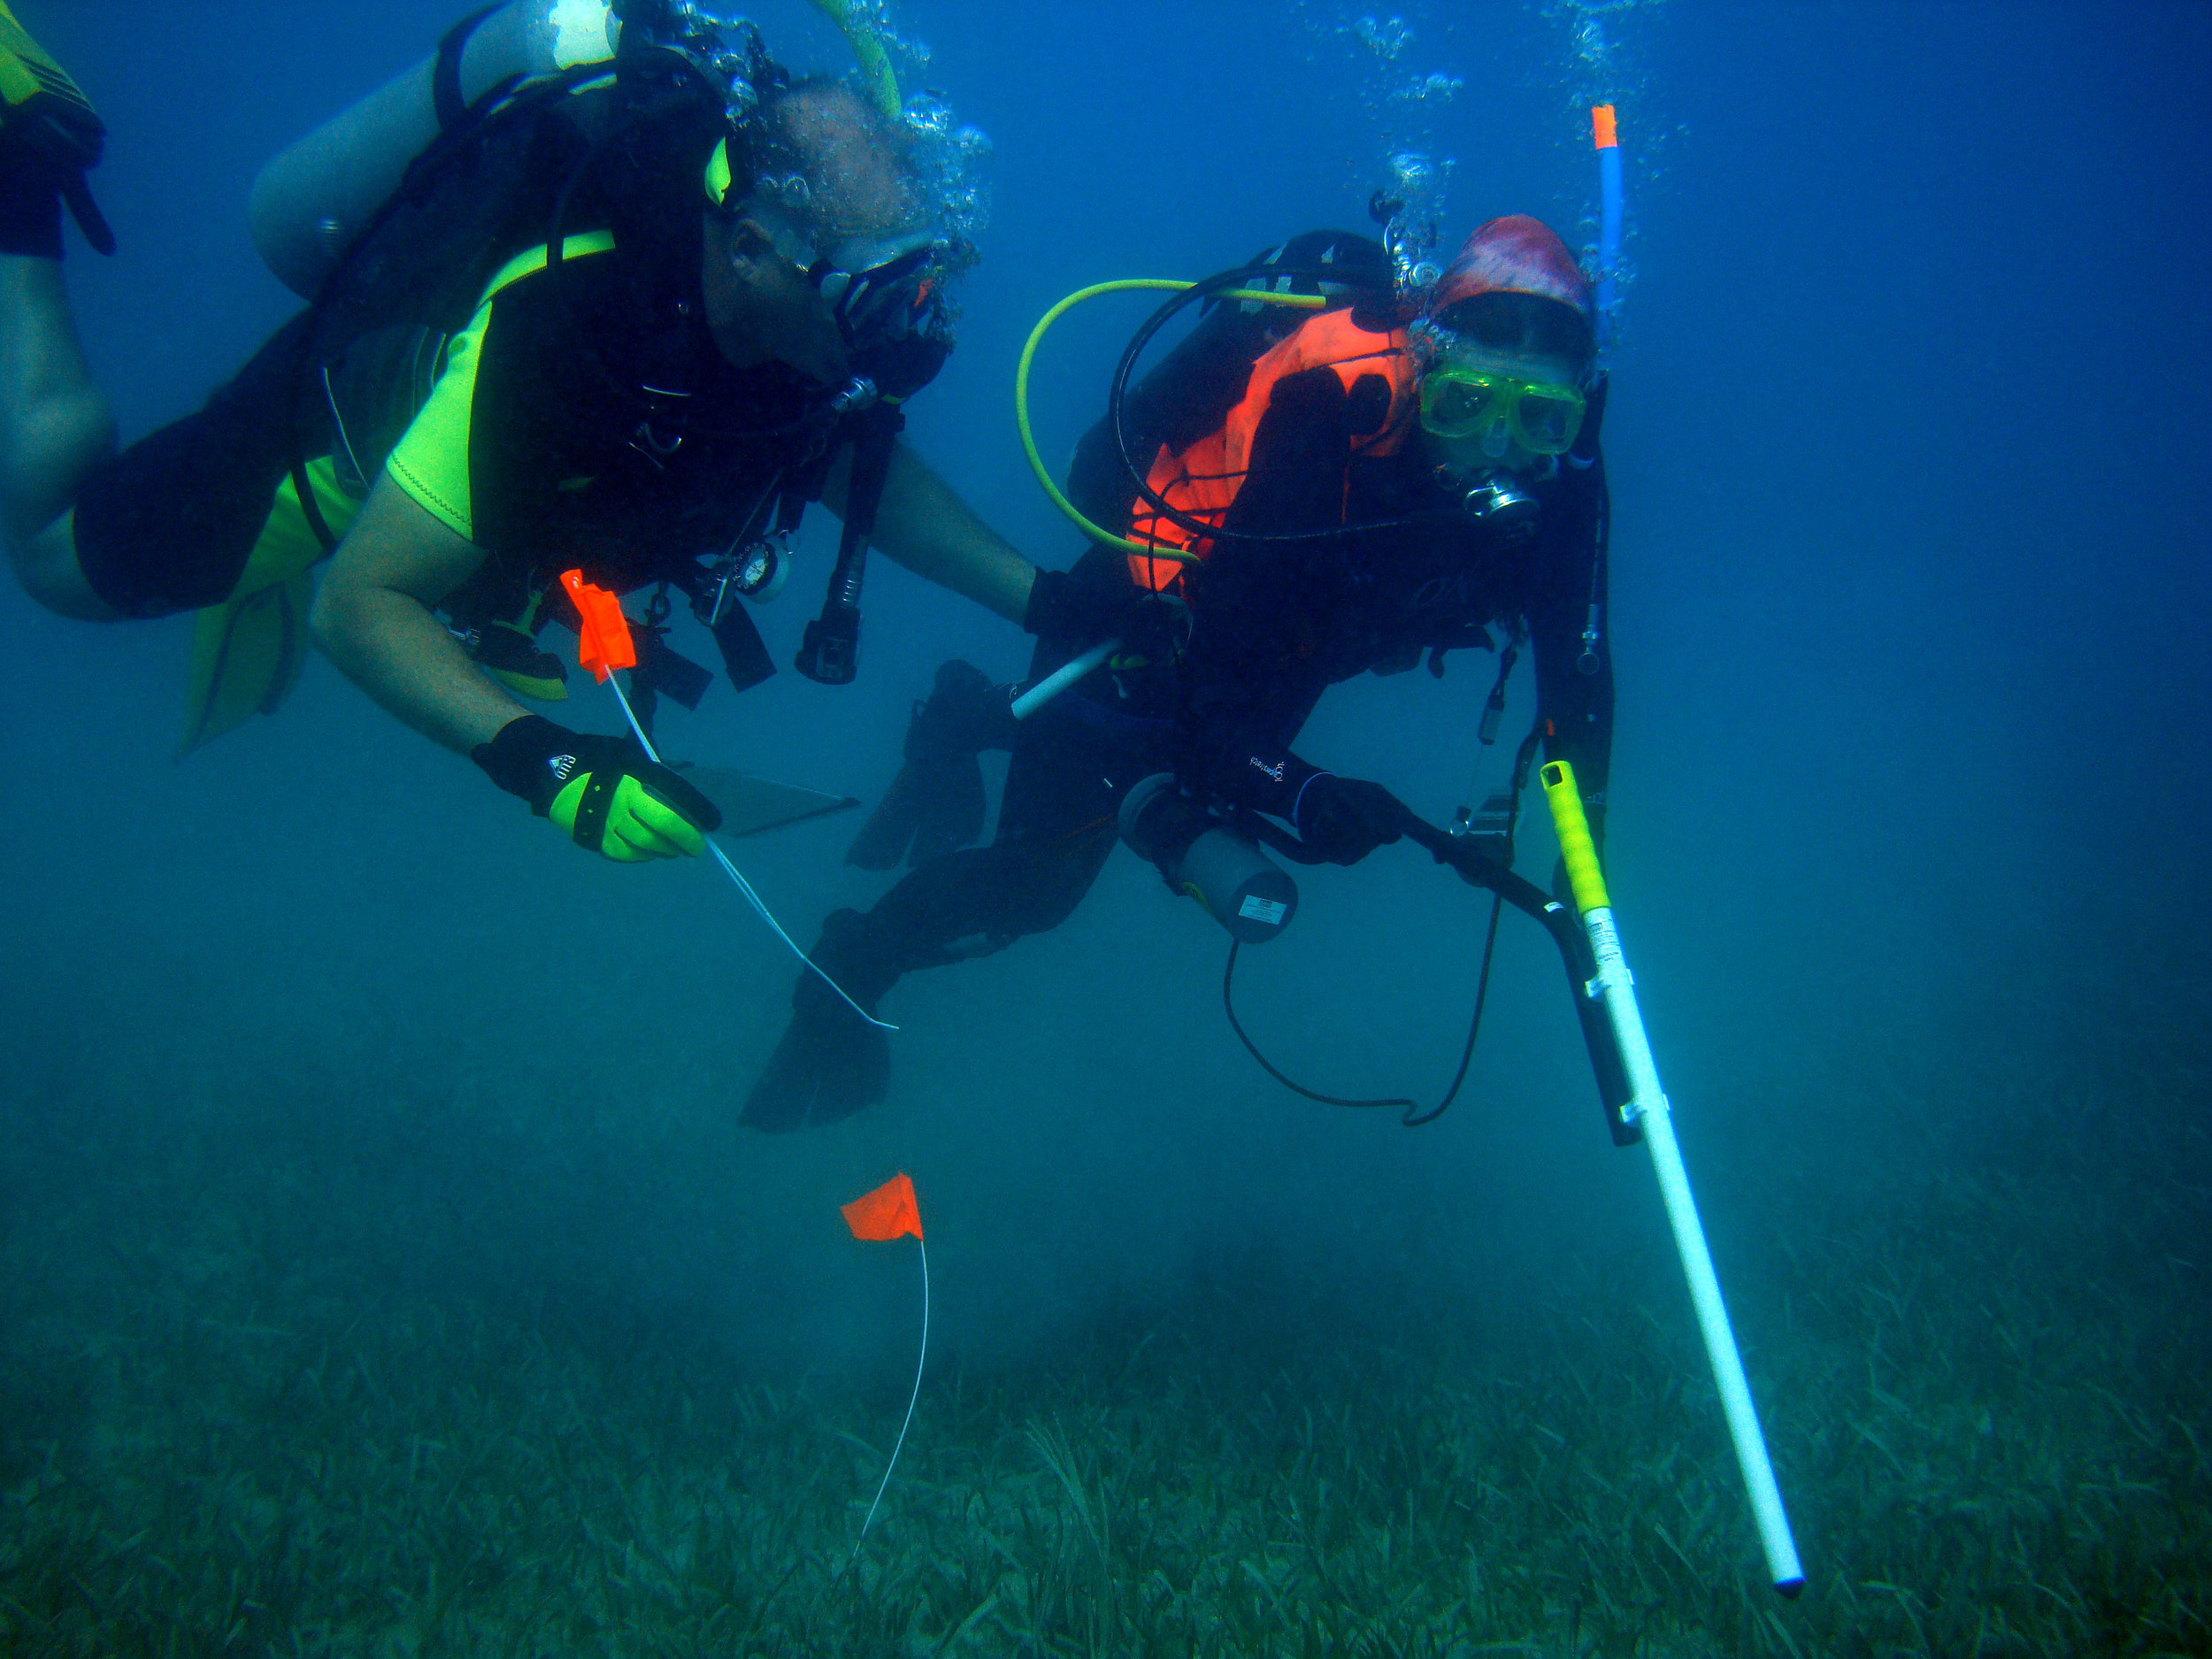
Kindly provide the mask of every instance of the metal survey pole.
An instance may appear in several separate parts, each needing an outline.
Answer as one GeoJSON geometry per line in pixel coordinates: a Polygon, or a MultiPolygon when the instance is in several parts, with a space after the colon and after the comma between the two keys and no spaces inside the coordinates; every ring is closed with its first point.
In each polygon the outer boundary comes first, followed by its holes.
{"type": "Polygon", "coordinates": [[[1803,1573],[1674,1131],[1613,918],[1613,913],[1571,764],[1550,761],[1540,774],[1551,810],[1574,896],[1597,966],[1592,991],[1601,995],[1633,1092],[1627,1113],[1644,1133],[1759,1532],[1770,1578],[1778,1593],[1793,1599],[1803,1587],[1803,1573]]]}

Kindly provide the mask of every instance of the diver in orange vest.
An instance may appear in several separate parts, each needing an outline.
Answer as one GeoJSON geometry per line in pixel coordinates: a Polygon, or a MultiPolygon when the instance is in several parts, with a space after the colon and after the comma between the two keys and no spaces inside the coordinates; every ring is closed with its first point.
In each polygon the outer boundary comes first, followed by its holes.
{"type": "MultiPolygon", "coordinates": [[[[1332,300],[1320,313],[1223,302],[1125,398],[1122,444],[1103,421],[1078,449],[1067,492],[1093,522],[1164,552],[1157,557],[1096,544],[1068,572],[1041,572],[1028,610],[1041,676],[1114,633],[1123,649],[1024,724],[979,671],[949,663],[908,735],[905,769],[848,858],[867,868],[917,864],[871,911],[831,914],[812,958],[868,1009],[904,973],[995,951],[1064,920],[1103,867],[1132,787],[1164,773],[1199,810],[1250,810],[1280,820],[1325,861],[1351,865],[1399,836],[1409,810],[1381,784],[1317,768],[1290,747],[1326,687],[1366,672],[1396,672],[1456,649],[1530,649],[1548,757],[1572,762],[1594,830],[1602,834],[1615,691],[1605,631],[1608,497],[1598,435],[1606,382],[1595,366],[1595,308],[1588,281],[1556,234],[1533,218],[1493,219],[1467,239],[1417,319],[1398,314],[1382,250],[1367,238],[1320,231],[1293,240],[1265,262],[1311,273],[1341,266],[1345,283],[1310,282],[1332,300]],[[983,796],[975,753],[985,747],[1012,749],[995,840],[978,849],[983,796]]],[[[811,975],[801,976],[790,1027],[749,1096],[742,1120],[765,1131],[836,1120],[884,1097],[888,1045],[811,975]]]]}

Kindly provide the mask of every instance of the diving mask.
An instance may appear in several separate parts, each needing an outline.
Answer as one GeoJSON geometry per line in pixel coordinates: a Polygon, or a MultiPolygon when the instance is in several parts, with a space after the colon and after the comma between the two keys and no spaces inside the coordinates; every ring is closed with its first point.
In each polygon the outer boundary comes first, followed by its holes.
{"type": "Polygon", "coordinates": [[[1424,429],[1437,437],[1454,440],[1479,438],[1494,458],[1505,455],[1508,439],[1532,455],[1556,456],[1570,449],[1581,430],[1587,405],[1584,393],[1573,386],[1531,380],[1445,361],[1422,377],[1419,414],[1424,429]]]}
{"type": "MultiPolygon", "coordinates": [[[[722,212],[746,217],[759,225],[782,257],[803,273],[827,302],[849,349],[861,357],[918,341],[949,349],[951,316],[940,294],[944,280],[962,266],[964,245],[946,237],[935,224],[926,221],[877,234],[845,236],[826,248],[802,225],[810,191],[803,177],[758,180],[747,197],[733,203],[727,145],[718,145],[706,171],[707,194],[722,212]]],[[[941,351],[922,379],[934,373],[941,351]]],[[[902,396],[886,383],[886,395],[902,396]]]]}

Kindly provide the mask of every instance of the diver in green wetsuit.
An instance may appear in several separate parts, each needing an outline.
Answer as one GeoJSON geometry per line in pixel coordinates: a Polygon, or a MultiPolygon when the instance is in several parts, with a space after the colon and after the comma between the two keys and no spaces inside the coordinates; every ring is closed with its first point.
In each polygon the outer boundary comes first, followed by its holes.
{"type": "Polygon", "coordinates": [[[618,592],[664,581],[692,595],[741,687],[772,671],[735,600],[811,500],[821,500],[909,568],[1033,629],[1034,567],[978,519],[895,436],[902,403],[933,376],[951,343],[941,291],[964,252],[934,219],[891,93],[786,76],[752,34],[701,23],[690,8],[631,3],[618,31],[606,8],[520,1],[456,27],[437,56],[273,162],[255,190],[255,235],[274,270],[318,303],[285,326],[202,411],[115,454],[111,416],[77,348],[61,280],[60,204],[89,211],[82,181],[104,136],[89,104],[0,6],[0,523],[15,573],[31,596],[63,615],[101,621],[199,611],[203,637],[188,748],[280,698],[303,655],[304,631],[373,697],[596,851],[620,861],[699,851],[714,809],[626,740],[588,739],[526,710],[514,695],[559,696],[559,660],[530,637],[565,606],[553,577],[570,567],[618,592]],[[455,219],[474,239],[396,305],[374,283],[409,255],[402,234],[422,224],[452,239],[455,219]],[[310,611],[307,567],[336,547],[310,611]],[[448,186],[489,176],[509,196],[448,186]]]}

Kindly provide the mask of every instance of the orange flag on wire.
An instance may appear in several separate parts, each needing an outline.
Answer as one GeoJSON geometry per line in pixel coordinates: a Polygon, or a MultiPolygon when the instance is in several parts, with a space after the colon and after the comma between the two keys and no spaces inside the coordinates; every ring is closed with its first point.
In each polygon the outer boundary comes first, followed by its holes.
{"type": "Polygon", "coordinates": [[[902,1171],[882,1186],[840,1208],[855,1239],[875,1241],[890,1240],[910,1233],[920,1240],[924,1236],[914,1189],[908,1176],[902,1171]]]}
{"type": "Polygon", "coordinates": [[[604,682],[613,670],[634,667],[637,660],[634,645],[618,595],[584,581],[580,570],[564,572],[560,579],[574,603],[580,618],[578,654],[580,664],[604,682]]]}

